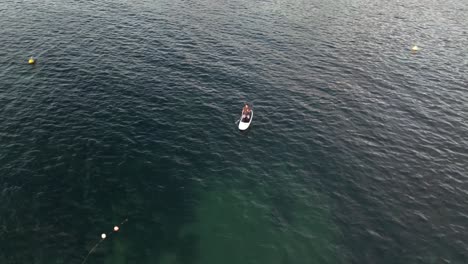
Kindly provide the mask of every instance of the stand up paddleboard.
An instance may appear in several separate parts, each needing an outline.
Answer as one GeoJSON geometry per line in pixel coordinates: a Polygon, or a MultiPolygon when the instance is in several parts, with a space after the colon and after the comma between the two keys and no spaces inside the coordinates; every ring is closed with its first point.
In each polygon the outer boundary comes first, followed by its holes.
{"type": "Polygon", "coordinates": [[[241,116],[238,127],[240,131],[241,130],[245,130],[248,129],[252,121],[253,117],[253,110],[251,109],[249,113],[245,115],[241,114],[241,116]]]}

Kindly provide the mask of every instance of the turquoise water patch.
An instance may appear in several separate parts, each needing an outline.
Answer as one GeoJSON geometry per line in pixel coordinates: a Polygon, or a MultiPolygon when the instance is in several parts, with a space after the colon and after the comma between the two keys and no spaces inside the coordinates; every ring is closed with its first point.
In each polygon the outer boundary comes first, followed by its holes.
{"type": "MultiPolygon", "coordinates": [[[[255,192],[229,191],[215,191],[204,194],[196,210],[197,222],[189,227],[182,230],[184,234],[193,234],[198,237],[199,257],[199,263],[273,263],[335,263],[336,253],[331,246],[334,239],[334,229],[330,219],[330,212],[321,204],[317,206],[308,206],[300,200],[292,202],[286,212],[280,212],[286,208],[279,209],[265,197],[258,197],[255,192]]],[[[168,260],[163,264],[178,263],[168,260]]]]}

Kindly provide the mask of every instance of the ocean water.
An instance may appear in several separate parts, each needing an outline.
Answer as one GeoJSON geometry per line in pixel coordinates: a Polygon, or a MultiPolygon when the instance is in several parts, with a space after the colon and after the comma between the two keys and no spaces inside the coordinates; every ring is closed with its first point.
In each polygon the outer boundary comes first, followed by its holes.
{"type": "Polygon", "coordinates": [[[433,1],[303,0],[145,0],[141,1],[107,0],[87,1],[79,0],[0,0],[0,245],[0,264],[82,263],[89,251],[99,242],[101,233],[109,234],[87,258],[86,263],[236,264],[381,263],[468,263],[468,2],[464,0],[433,1]],[[236,124],[244,101],[253,103],[255,114],[251,128],[245,134],[238,131],[236,124]],[[34,66],[26,63],[30,55],[38,59],[34,66]],[[111,228],[127,219],[116,233],[111,228]],[[409,51],[414,44],[422,49],[416,53],[409,51]]]}

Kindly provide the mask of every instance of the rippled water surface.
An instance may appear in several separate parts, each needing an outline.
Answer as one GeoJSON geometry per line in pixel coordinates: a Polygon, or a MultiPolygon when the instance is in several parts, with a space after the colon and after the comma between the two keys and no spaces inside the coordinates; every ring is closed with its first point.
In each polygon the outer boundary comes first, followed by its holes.
{"type": "Polygon", "coordinates": [[[244,263],[272,264],[335,263],[468,263],[468,2],[464,0],[433,1],[299,0],[178,0],[114,1],[48,0],[12,1],[0,0],[0,259],[0,263],[80,263],[105,231],[109,235],[87,259],[87,263],[235,264],[244,263]],[[249,132],[239,133],[235,123],[245,100],[254,104],[255,116],[249,132]],[[110,234],[113,226],[128,218],[118,233],[110,234]],[[38,57],[37,65],[26,64],[30,55],[38,57]],[[422,50],[411,54],[411,45],[418,45],[422,50]]]}

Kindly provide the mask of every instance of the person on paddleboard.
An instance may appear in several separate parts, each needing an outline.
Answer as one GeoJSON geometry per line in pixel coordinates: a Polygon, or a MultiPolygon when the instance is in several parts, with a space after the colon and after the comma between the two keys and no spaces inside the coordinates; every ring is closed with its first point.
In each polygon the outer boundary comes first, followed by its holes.
{"type": "Polygon", "coordinates": [[[242,116],[243,120],[244,118],[248,120],[250,117],[250,115],[251,109],[250,109],[248,104],[246,103],[242,110],[242,116]]]}
{"type": "Polygon", "coordinates": [[[250,113],[250,109],[247,103],[246,103],[244,107],[243,108],[242,112],[244,113],[242,114],[249,114],[250,113]]]}

